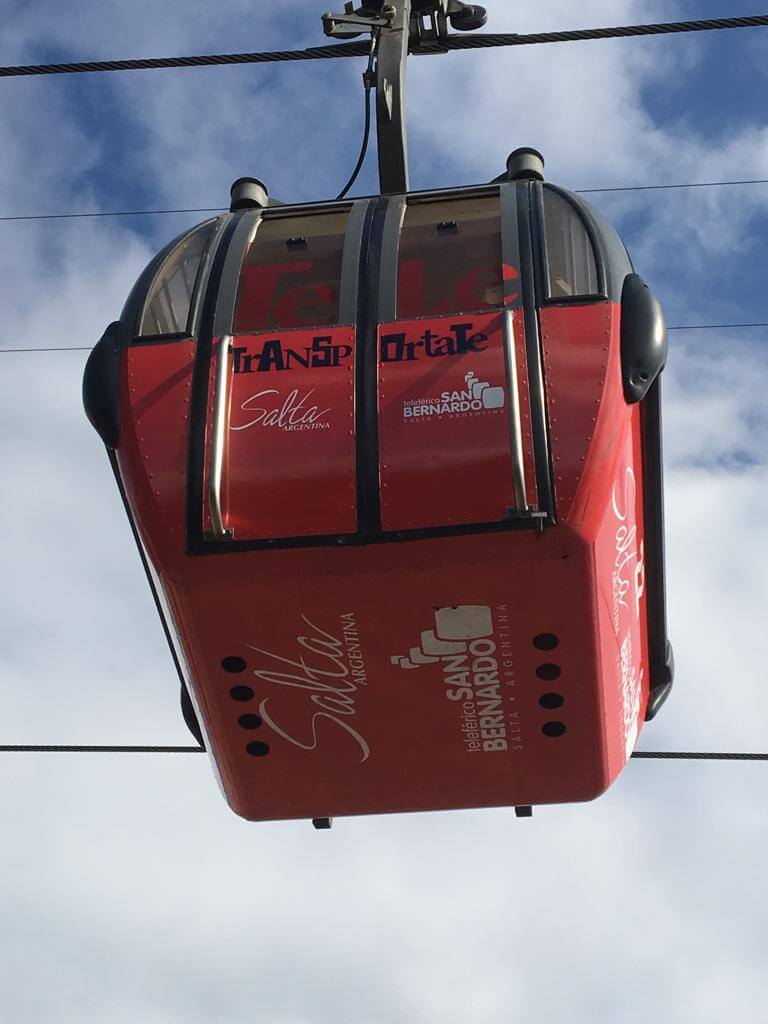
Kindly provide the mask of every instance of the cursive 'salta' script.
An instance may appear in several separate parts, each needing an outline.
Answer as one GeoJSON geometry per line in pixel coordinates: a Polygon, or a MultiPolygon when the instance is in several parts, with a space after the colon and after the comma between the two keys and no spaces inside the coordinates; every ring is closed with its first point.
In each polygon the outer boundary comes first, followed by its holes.
{"type": "Polygon", "coordinates": [[[615,536],[614,591],[619,604],[628,610],[627,596],[633,583],[628,575],[631,563],[635,562],[634,581],[636,611],[639,616],[640,601],[644,593],[645,583],[644,543],[641,541],[638,549],[638,531],[632,514],[637,494],[637,485],[634,472],[631,467],[627,467],[621,494],[618,493],[619,483],[614,485],[612,497],[613,510],[619,525],[615,536]]]}
{"type": "Polygon", "coordinates": [[[252,417],[249,421],[238,426],[230,426],[232,431],[241,431],[258,425],[281,429],[305,429],[319,426],[331,410],[309,404],[315,389],[300,397],[298,389],[293,389],[283,400],[276,389],[266,389],[255,394],[242,403],[241,410],[252,417]]]}
{"type": "Polygon", "coordinates": [[[306,701],[303,706],[307,719],[299,729],[276,723],[270,707],[273,698],[265,698],[260,705],[259,712],[265,723],[291,744],[304,750],[315,750],[318,746],[318,723],[325,720],[346,732],[357,744],[361,752],[361,763],[367,760],[370,754],[369,744],[355,728],[350,720],[356,716],[357,710],[355,701],[358,687],[344,658],[344,642],[311,622],[305,615],[302,619],[311,632],[295,637],[299,649],[294,658],[287,658],[251,645],[245,645],[269,659],[275,665],[255,670],[254,675],[263,682],[306,691],[306,701]]]}

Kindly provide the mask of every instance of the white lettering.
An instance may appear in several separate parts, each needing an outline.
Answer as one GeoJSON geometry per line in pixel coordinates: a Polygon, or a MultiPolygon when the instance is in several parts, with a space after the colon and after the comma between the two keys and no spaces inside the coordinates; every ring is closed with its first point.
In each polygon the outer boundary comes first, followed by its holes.
{"type": "Polygon", "coordinates": [[[260,705],[261,718],[278,734],[295,746],[305,750],[315,750],[318,745],[316,722],[325,719],[335,724],[354,739],[362,753],[361,764],[370,757],[370,748],[366,740],[346,719],[357,715],[356,696],[360,685],[365,685],[365,676],[353,673],[345,658],[345,646],[343,637],[336,637],[312,623],[306,616],[302,615],[303,620],[312,632],[295,638],[300,650],[295,658],[287,658],[249,644],[245,645],[277,664],[272,667],[256,669],[253,674],[264,683],[307,691],[306,709],[311,715],[305,729],[309,731],[309,738],[302,740],[277,722],[267,707],[273,698],[265,698],[260,705]]]}
{"type": "Polygon", "coordinates": [[[252,415],[249,421],[238,426],[230,426],[231,431],[242,431],[258,425],[265,427],[291,431],[311,429],[328,429],[329,425],[323,421],[331,410],[308,404],[314,393],[314,389],[300,398],[298,389],[293,389],[284,400],[280,398],[279,392],[275,389],[265,389],[247,399],[240,407],[242,411],[252,415]],[[269,396],[277,396],[263,406],[254,405],[269,396]]]}

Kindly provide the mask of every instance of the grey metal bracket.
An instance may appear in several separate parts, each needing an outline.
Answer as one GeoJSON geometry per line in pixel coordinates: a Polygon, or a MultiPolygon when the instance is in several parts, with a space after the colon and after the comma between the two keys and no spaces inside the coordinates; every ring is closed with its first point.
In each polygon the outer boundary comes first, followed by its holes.
{"type": "Polygon", "coordinates": [[[385,28],[380,30],[376,63],[377,83],[377,119],[380,186],[382,194],[401,194],[409,191],[408,152],[405,99],[406,79],[406,63],[409,50],[411,18],[411,0],[398,0],[397,6],[389,5],[393,10],[391,23],[385,28]]]}
{"type": "Polygon", "coordinates": [[[481,27],[487,23],[487,15],[485,8],[459,0],[414,0],[411,18],[411,29],[410,52],[414,54],[448,53],[445,43],[449,35],[449,24],[455,29],[470,31],[481,27]]]}
{"type": "Polygon", "coordinates": [[[455,0],[429,0],[425,3],[414,0],[414,6],[411,17],[411,30],[410,51],[415,54],[426,54],[448,52],[442,44],[448,35],[448,23],[449,11],[455,4],[455,0]]]}
{"type": "Polygon", "coordinates": [[[331,38],[354,38],[362,34],[386,27],[391,24],[394,11],[385,5],[379,14],[369,12],[364,6],[356,11],[352,2],[347,2],[343,14],[326,13],[322,17],[324,33],[331,38]]]}
{"type": "Polygon", "coordinates": [[[408,154],[405,105],[405,80],[408,53],[441,53],[441,42],[448,37],[448,22],[455,28],[470,30],[481,27],[487,19],[485,8],[459,0],[365,0],[358,8],[349,0],[342,14],[327,13],[321,17],[326,35],[333,38],[353,38],[370,31],[372,38],[372,53],[375,59],[375,82],[377,94],[377,124],[380,184],[381,194],[390,195],[407,193],[409,189],[408,154]]]}

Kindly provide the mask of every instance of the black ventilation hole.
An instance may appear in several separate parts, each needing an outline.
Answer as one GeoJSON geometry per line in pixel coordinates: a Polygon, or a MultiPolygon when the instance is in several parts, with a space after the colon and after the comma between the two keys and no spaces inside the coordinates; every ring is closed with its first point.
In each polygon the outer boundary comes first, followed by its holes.
{"type": "Polygon", "coordinates": [[[543,651],[548,651],[553,650],[559,646],[559,639],[555,634],[547,633],[543,633],[536,636],[533,640],[533,646],[537,649],[543,651]]]}
{"type": "Polygon", "coordinates": [[[255,741],[248,744],[245,748],[248,754],[254,757],[263,757],[268,755],[270,751],[269,745],[267,743],[260,741],[255,741]]]}
{"type": "Polygon", "coordinates": [[[255,695],[254,691],[250,687],[241,685],[231,688],[230,692],[230,696],[233,700],[241,702],[247,702],[253,699],[255,695]]]}
{"type": "Polygon", "coordinates": [[[551,681],[560,677],[562,673],[562,670],[559,665],[552,663],[546,663],[537,667],[536,672],[537,677],[542,680],[551,681]]]}
{"type": "Polygon", "coordinates": [[[249,730],[254,730],[260,728],[263,723],[262,719],[259,715],[253,714],[243,714],[238,720],[238,724],[243,728],[249,730]]]}
{"type": "Polygon", "coordinates": [[[245,660],[237,656],[229,656],[222,659],[221,666],[225,672],[235,674],[244,672],[247,667],[245,660]]]}
{"type": "Polygon", "coordinates": [[[566,733],[567,729],[566,725],[561,722],[553,721],[545,724],[542,728],[542,733],[551,738],[557,738],[561,737],[566,733]]]}
{"type": "Polygon", "coordinates": [[[565,702],[564,698],[562,695],[555,693],[547,693],[540,698],[539,703],[542,708],[549,710],[554,710],[562,707],[565,702]]]}

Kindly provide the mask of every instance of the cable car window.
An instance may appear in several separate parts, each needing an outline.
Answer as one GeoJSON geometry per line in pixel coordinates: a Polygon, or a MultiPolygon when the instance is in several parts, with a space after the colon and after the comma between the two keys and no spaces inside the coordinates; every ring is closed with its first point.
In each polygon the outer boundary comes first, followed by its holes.
{"type": "Polygon", "coordinates": [[[154,281],[145,306],[139,332],[139,337],[186,333],[195,286],[204,254],[213,236],[216,221],[212,220],[202,225],[185,238],[166,260],[154,281]]]}
{"type": "Polygon", "coordinates": [[[349,212],[344,211],[295,217],[265,218],[258,227],[248,248],[241,271],[235,312],[234,331],[238,333],[277,329],[327,326],[339,324],[342,260],[349,212]]]}
{"type": "Polygon", "coordinates": [[[585,226],[575,209],[559,194],[545,187],[544,192],[544,203],[547,251],[548,295],[550,299],[563,300],[574,297],[599,294],[599,285],[595,253],[585,226]]]}
{"type": "Polygon", "coordinates": [[[497,195],[482,197],[472,197],[411,204],[407,205],[400,239],[397,317],[401,319],[449,313],[501,308],[505,305],[505,278],[518,277],[515,269],[503,274],[502,261],[500,199],[497,195]]]}

